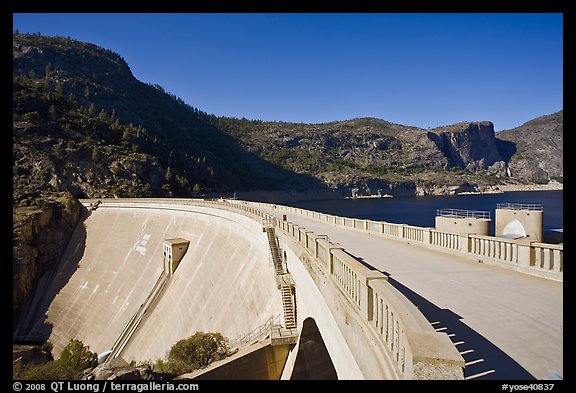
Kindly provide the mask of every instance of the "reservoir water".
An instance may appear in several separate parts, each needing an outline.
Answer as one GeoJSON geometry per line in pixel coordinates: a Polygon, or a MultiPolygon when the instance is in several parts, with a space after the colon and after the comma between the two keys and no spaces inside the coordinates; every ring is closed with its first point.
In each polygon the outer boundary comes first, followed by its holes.
{"type": "Polygon", "coordinates": [[[304,201],[292,203],[290,205],[302,208],[345,217],[375,220],[401,224],[406,224],[424,227],[435,227],[436,209],[458,209],[486,211],[490,212],[491,224],[490,233],[494,235],[495,211],[498,203],[542,204],[543,208],[543,223],[544,241],[555,242],[562,242],[563,224],[563,190],[557,191],[520,191],[490,194],[477,194],[446,196],[405,197],[379,198],[363,198],[353,199],[304,201]]]}

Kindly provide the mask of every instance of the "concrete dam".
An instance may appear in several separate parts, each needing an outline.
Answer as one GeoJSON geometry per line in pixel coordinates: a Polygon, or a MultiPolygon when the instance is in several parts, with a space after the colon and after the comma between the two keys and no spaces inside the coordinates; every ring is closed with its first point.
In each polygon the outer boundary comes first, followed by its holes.
{"type": "Polygon", "coordinates": [[[94,352],[131,361],[153,361],[163,358],[174,343],[199,331],[218,332],[231,339],[238,350],[236,354],[190,376],[194,378],[234,379],[464,379],[465,359],[447,334],[433,325],[413,303],[388,280],[388,276],[352,255],[328,237],[292,223],[275,207],[237,201],[210,201],[183,199],[104,199],[96,206],[93,201],[82,201],[86,207],[93,206],[73,235],[56,272],[39,284],[41,289],[29,306],[30,312],[21,319],[17,334],[30,340],[41,336],[53,342],[56,358],[71,338],[82,340],[94,352]],[[172,259],[177,246],[184,246],[182,259],[172,259]],[[266,369],[251,374],[239,373],[249,363],[251,369],[266,369]]]}

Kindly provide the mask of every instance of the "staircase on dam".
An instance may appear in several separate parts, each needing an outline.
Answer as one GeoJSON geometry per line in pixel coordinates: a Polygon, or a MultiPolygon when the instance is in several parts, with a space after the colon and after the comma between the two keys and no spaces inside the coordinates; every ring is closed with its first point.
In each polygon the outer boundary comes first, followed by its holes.
{"type": "Polygon", "coordinates": [[[276,275],[279,276],[284,274],[284,269],[280,252],[277,241],[275,236],[275,232],[274,228],[270,226],[265,228],[266,230],[272,258],[276,275]]]}
{"type": "Polygon", "coordinates": [[[265,228],[267,235],[276,276],[278,286],[281,292],[284,316],[285,326],[288,329],[296,328],[296,311],[294,297],[294,290],[295,286],[290,274],[286,270],[282,261],[282,258],[276,237],[274,227],[270,225],[266,225],[265,228]]]}
{"type": "Polygon", "coordinates": [[[296,328],[296,321],[294,304],[292,294],[292,287],[288,286],[281,286],[282,297],[283,307],[285,320],[285,324],[287,328],[296,328]]]}

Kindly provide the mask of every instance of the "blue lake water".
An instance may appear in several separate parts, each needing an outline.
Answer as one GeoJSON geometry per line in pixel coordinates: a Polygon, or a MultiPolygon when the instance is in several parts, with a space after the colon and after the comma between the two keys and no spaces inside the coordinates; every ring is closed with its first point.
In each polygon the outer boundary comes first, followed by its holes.
{"type": "Polygon", "coordinates": [[[339,200],[302,201],[290,204],[294,206],[346,217],[375,220],[426,227],[435,227],[436,209],[458,209],[488,211],[492,220],[491,225],[491,234],[494,234],[495,210],[498,203],[508,203],[539,204],[543,205],[543,228],[545,239],[557,238],[557,232],[563,230],[563,191],[520,191],[492,194],[483,194],[444,196],[407,197],[349,199],[339,200]]]}

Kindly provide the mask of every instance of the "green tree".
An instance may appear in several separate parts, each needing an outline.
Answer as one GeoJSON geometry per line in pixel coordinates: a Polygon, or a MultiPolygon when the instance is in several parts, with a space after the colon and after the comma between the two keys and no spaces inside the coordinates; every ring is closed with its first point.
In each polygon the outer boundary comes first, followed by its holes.
{"type": "Polygon", "coordinates": [[[116,119],[110,127],[111,127],[111,129],[115,130],[119,130],[121,127],[120,122],[118,118],[116,118],[116,119]]]}
{"type": "Polygon", "coordinates": [[[25,173],[25,171],[23,167],[16,163],[13,166],[13,175],[16,176],[21,175],[25,173]]]}
{"type": "Polygon", "coordinates": [[[27,121],[35,121],[40,119],[40,116],[38,112],[34,111],[35,112],[29,112],[22,115],[22,120],[27,121]]]}
{"type": "Polygon", "coordinates": [[[96,107],[94,103],[91,103],[91,104],[88,109],[88,114],[91,116],[95,116],[96,114],[96,107]]]}
{"type": "Polygon", "coordinates": [[[64,152],[62,146],[62,144],[58,144],[54,146],[54,157],[60,160],[63,160],[64,158],[64,152]]]}
{"type": "MultiPolygon", "coordinates": [[[[131,133],[131,129],[130,127],[126,127],[124,133],[123,131],[122,141],[129,141],[130,139],[131,133]]],[[[115,124],[116,127],[116,123],[120,124],[119,123],[118,119],[115,124]]]]}
{"type": "Polygon", "coordinates": [[[173,345],[168,354],[168,358],[167,367],[168,371],[174,374],[183,374],[206,366],[215,361],[223,358],[228,355],[228,339],[219,333],[196,332],[193,336],[179,341],[173,345]]]}
{"type": "MultiPolygon", "coordinates": [[[[68,213],[72,213],[75,205],[75,201],[74,197],[70,194],[66,197],[65,202],[65,206],[66,210],[68,213]]],[[[52,344],[48,342],[50,346],[50,350],[49,348],[50,352],[52,348],[52,344]]]]}
{"type": "Polygon", "coordinates": [[[114,167],[110,167],[110,170],[114,177],[116,177],[120,174],[121,170],[118,166],[112,166],[114,167]]]}
{"type": "Polygon", "coordinates": [[[94,163],[96,163],[100,162],[103,156],[101,150],[99,146],[94,146],[92,150],[92,159],[94,163]]]}
{"type": "Polygon", "coordinates": [[[106,121],[108,117],[106,110],[103,108],[102,108],[98,116],[99,120],[104,121],[106,121]]]}
{"type": "Polygon", "coordinates": [[[147,197],[152,195],[152,187],[149,183],[145,183],[143,189],[143,196],[147,197]]]}
{"type": "Polygon", "coordinates": [[[67,369],[74,371],[78,373],[88,368],[95,367],[98,363],[97,358],[97,354],[90,351],[88,346],[86,346],[79,340],[71,339],[62,352],[58,362],[67,369]]]}
{"type": "Polygon", "coordinates": [[[165,180],[167,183],[171,183],[173,180],[173,176],[174,178],[173,172],[170,166],[168,166],[166,171],[165,174],[165,180]]]}
{"type": "Polygon", "coordinates": [[[177,181],[179,186],[183,189],[187,189],[189,184],[188,180],[184,177],[179,175],[176,175],[176,181],[177,181]]]}
{"type": "Polygon", "coordinates": [[[56,108],[55,105],[50,105],[49,110],[49,117],[52,121],[56,121],[58,117],[58,113],[56,108]]]}
{"type": "Polygon", "coordinates": [[[55,87],[55,95],[57,99],[61,99],[63,96],[63,87],[61,83],[57,83],[55,87]]]}

